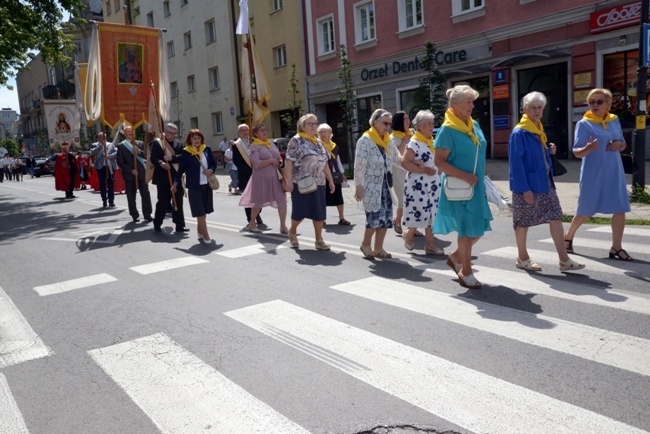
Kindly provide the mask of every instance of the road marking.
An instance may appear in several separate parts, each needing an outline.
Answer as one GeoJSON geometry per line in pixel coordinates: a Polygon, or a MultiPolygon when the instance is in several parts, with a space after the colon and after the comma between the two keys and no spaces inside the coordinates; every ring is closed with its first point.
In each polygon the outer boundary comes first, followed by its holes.
{"type": "Polygon", "coordinates": [[[19,434],[29,434],[23,417],[14,399],[8,384],[4,375],[0,373],[0,433],[19,434]]]}
{"type": "Polygon", "coordinates": [[[129,269],[141,274],[146,275],[158,272],[200,264],[210,262],[207,260],[196,257],[188,256],[159,262],[132,267],[129,269]]]}
{"type": "Polygon", "coordinates": [[[0,368],[2,368],[24,362],[30,360],[42,358],[49,355],[50,351],[30,326],[18,309],[4,291],[0,287],[0,368]]]}
{"type": "Polygon", "coordinates": [[[542,315],[538,315],[455,296],[379,277],[372,277],[334,286],[333,289],[451,322],[508,338],[531,345],[549,349],[644,375],[650,376],[650,340],[644,339],[542,315]]]}
{"type": "MultiPolygon", "coordinates": [[[[626,227],[624,231],[624,236],[628,235],[639,236],[650,237],[650,229],[639,228],[633,227],[626,227]]],[[[611,233],[611,226],[601,226],[594,228],[586,230],[589,232],[611,233]]]]}
{"type": "Polygon", "coordinates": [[[163,333],[153,335],[88,352],[109,377],[116,382],[155,424],[162,433],[198,433],[202,432],[229,433],[271,433],[306,433],[307,431],[250,394],[194,355],[184,349],[163,333]]]}
{"type": "Polygon", "coordinates": [[[95,275],[78,278],[56,283],[34,287],[34,290],[41,296],[47,296],[79,289],[106,283],[117,281],[118,279],[106,273],[101,273],[95,275]]]}
{"type": "Polygon", "coordinates": [[[567,433],[612,432],[639,433],[643,431],[610,418],[451,362],[405,345],[334,320],[282,301],[277,300],[224,313],[228,316],[256,330],[328,364],[362,381],[447,420],[474,432],[513,433],[567,433]]]}
{"type": "Polygon", "coordinates": [[[262,253],[266,253],[273,252],[277,250],[287,248],[287,246],[274,244],[268,244],[262,243],[224,251],[216,252],[215,254],[225,257],[233,259],[240,258],[257,254],[262,253]]]}
{"type": "Polygon", "coordinates": [[[79,239],[72,239],[56,237],[46,237],[44,238],[40,238],[43,240],[60,241],[75,242],[79,241],[79,239]]]}
{"type": "MultiPolygon", "coordinates": [[[[578,251],[581,247],[599,249],[603,250],[603,257],[608,256],[609,249],[611,248],[611,240],[601,240],[585,238],[578,238],[574,244],[574,246],[578,251]]],[[[626,251],[644,254],[650,254],[650,245],[644,244],[626,243],[623,244],[626,251]]],[[[539,241],[539,242],[553,244],[552,238],[547,238],[539,241]]]]}
{"type": "MultiPolygon", "coordinates": [[[[626,276],[629,272],[628,270],[604,264],[599,261],[582,256],[578,258],[574,257],[574,260],[585,264],[587,268],[583,270],[570,271],[575,273],[598,272],[603,272],[621,276],[626,276]]],[[[550,251],[527,249],[532,260],[544,267],[556,266],[559,271],[559,260],[556,251],[550,251]]],[[[483,252],[481,254],[509,259],[512,260],[513,267],[516,258],[518,254],[517,248],[513,245],[483,252]]]]}
{"type": "MultiPolygon", "coordinates": [[[[471,266],[476,272],[476,276],[482,283],[494,286],[503,286],[527,293],[532,293],[580,302],[610,308],[650,315],[650,298],[615,290],[592,286],[578,281],[574,282],[567,279],[563,276],[556,276],[546,275],[551,284],[534,276],[545,276],[541,274],[529,274],[524,271],[507,271],[490,267],[478,266],[471,266]]],[[[456,274],[449,269],[438,269],[428,268],[426,271],[456,279],[456,274]]]]}

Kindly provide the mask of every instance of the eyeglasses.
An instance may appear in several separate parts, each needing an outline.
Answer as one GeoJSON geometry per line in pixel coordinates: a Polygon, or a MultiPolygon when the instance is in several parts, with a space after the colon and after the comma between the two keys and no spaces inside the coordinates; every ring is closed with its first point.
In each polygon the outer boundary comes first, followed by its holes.
{"type": "Polygon", "coordinates": [[[165,133],[172,135],[177,135],[177,132],[175,131],[165,131],[165,133]]]}
{"type": "Polygon", "coordinates": [[[389,127],[393,124],[390,122],[382,122],[384,121],[380,122],[381,123],[387,127],[389,127]]]}
{"type": "Polygon", "coordinates": [[[597,100],[590,100],[588,101],[589,105],[602,105],[605,101],[603,99],[599,99],[597,100]]]}
{"type": "Polygon", "coordinates": [[[315,127],[313,126],[318,126],[318,122],[306,122],[305,124],[306,126],[315,127]]]}

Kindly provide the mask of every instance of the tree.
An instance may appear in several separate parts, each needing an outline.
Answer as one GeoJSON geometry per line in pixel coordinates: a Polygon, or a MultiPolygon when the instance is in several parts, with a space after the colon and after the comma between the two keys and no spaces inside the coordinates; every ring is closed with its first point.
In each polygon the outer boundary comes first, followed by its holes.
{"type": "Polygon", "coordinates": [[[18,144],[13,140],[9,138],[6,138],[0,141],[0,148],[4,147],[8,151],[9,155],[13,156],[17,156],[20,154],[20,150],[18,144]]]}
{"type": "Polygon", "coordinates": [[[85,22],[80,16],[84,7],[83,0],[1,0],[0,5],[0,58],[0,85],[6,85],[8,80],[16,71],[25,66],[33,56],[35,51],[40,51],[44,62],[50,65],[60,62],[68,65],[72,60],[67,53],[73,53],[74,47],[72,36],[64,33],[65,30],[71,30],[85,22]],[[62,23],[63,11],[70,12],[72,19],[67,23],[62,23]]]}
{"type": "Polygon", "coordinates": [[[351,62],[348,58],[346,48],[343,43],[340,48],[341,67],[337,74],[338,77],[341,81],[341,86],[339,89],[339,96],[338,100],[343,110],[343,135],[347,138],[348,148],[348,156],[349,168],[352,169],[354,161],[354,154],[352,136],[352,129],[355,124],[356,101],[354,93],[354,83],[352,79],[351,62]]]}
{"type": "Polygon", "coordinates": [[[300,118],[302,110],[301,101],[298,96],[300,93],[298,86],[299,82],[296,76],[296,64],[292,62],[292,70],[289,82],[290,86],[287,90],[291,98],[291,99],[288,105],[288,112],[281,116],[282,121],[290,132],[295,131],[298,119],[300,118]]]}
{"type": "MultiPolygon", "coordinates": [[[[426,75],[420,79],[415,98],[415,107],[419,109],[429,109],[436,115],[435,122],[438,128],[442,123],[443,117],[442,115],[446,110],[447,101],[444,93],[446,86],[446,77],[438,69],[435,60],[437,52],[437,48],[435,44],[428,40],[425,44],[425,55],[420,62],[420,67],[426,71],[426,75]]],[[[409,114],[412,118],[415,114],[409,114]]]]}

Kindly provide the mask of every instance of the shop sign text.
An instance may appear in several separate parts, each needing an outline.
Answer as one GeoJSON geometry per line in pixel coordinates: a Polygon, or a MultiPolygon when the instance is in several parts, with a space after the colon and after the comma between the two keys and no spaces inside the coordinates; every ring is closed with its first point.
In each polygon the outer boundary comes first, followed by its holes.
{"type": "Polygon", "coordinates": [[[642,1],[636,2],[621,6],[605,9],[591,13],[590,18],[590,29],[592,33],[596,33],[640,24],[641,10],[642,1]]]}
{"type": "MultiPolygon", "coordinates": [[[[420,61],[417,56],[413,60],[404,62],[394,61],[390,64],[386,62],[383,66],[376,68],[365,68],[361,70],[361,81],[369,81],[387,77],[390,75],[397,75],[421,70],[420,61]]],[[[466,50],[456,50],[458,51],[449,52],[437,51],[434,61],[439,66],[453,64],[467,60],[467,54],[466,50]]]]}

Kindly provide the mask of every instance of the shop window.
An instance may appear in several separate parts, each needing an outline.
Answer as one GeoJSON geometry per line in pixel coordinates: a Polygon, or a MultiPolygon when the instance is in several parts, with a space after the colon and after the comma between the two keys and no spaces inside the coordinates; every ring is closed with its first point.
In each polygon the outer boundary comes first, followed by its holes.
{"type": "Polygon", "coordinates": [[[411,120],[413,119],[419,110],[424,109],[416,106],[418,88],[398,92],[399,94],[400,110],[406,112],[411,120]]]}
{"type": "MultiPolygon", "coordinates": [[[[609,54],[603,56],[603,87],[610,90],[613,96],[612,101],[611,113],[616,114],[619,118],[624,128],[634,128],[637,103],[637,84],[638,50],[629,51],[609,54]]],[[[650,91],[648,86],[646,92],[650,91]]]]}
{"type": "Polygon", "coordinates": [[[356,44],[362,44],[370,41],[375,40],[375,26],[374,5],[372,1],[367,1],[355,5],[354,20],[355,18],[355,30],[356,44]]]}
{"type": "Polygon", "coordinates": [[[375,95],[371,96],[357,99],[357,117],[359,129],[359,134],[369,129],[369,121],[372,114],[375,110],[382,107],[382,100],[381,95],[375,95]]]}
{"type": "Polygon", "coordinates": [[[423,26],[423,21],[422,4],[423,0],[400,0],[398,4],[399,21],[400,31],[405,31],[413,28],[423,26]]]}

